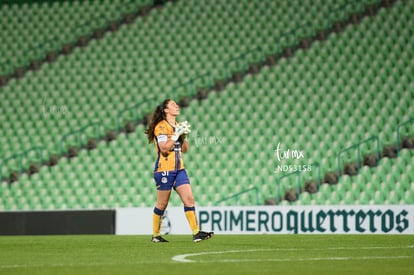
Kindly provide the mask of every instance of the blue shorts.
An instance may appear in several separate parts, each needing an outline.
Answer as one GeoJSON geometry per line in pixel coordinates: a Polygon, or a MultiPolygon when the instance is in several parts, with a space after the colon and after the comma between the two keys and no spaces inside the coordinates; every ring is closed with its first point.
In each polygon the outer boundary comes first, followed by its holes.
{"type": "Polygon", "coordinates": [[[182,170],[174,171],[154,172],[154,178],[156,185],[157,190],[170,190],[174,187],[174,190],[181,185],[186,184],[190,184],[190,182],[185,169],[180,169],[182,170]]]}

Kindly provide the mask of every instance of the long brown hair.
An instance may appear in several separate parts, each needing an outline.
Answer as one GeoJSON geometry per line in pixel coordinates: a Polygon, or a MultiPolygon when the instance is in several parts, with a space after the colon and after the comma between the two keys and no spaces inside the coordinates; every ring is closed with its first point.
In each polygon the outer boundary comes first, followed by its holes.
{"type": "Polygon", "coordinates": [[[150,143],[154,142],[154,137],[155,139],[154,132],[155,126],[161,121],[165,119],[166,119],[166,115],[164,111],[167,107],[168,103],[172,100],[170,99],[166,99],[156,107],[152,114],[148,127],[145,131],[146,136],[147,134],[148,142],[150,143]]]}

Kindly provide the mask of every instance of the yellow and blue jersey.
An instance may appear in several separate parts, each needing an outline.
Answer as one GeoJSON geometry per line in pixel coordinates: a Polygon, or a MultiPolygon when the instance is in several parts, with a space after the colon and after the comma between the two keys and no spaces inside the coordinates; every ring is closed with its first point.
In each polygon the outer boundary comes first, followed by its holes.
{"type": "Polygon", "coordinates": [[[174,134],[175,128],[165,120],[162,120],[155,126],[154,133],[156,139],[155,142],[155,148],[157,159],[155,165],[154,172],[172,171],[176,171],[184,169],[184,163],[181,154],[181,143],[178,141],[176,141],[173,148],[165,155],[162,154],[158,144],[160,142],[165,142],[171,139],[171,136],[174,134]]]}

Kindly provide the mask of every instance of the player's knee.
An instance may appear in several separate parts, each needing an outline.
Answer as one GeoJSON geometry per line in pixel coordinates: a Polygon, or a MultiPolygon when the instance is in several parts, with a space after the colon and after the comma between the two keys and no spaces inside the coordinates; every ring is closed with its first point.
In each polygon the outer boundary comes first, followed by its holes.
{"type": "Polygon", "coordinates": [[[194,206],[194,197],[192,195],[188,195],[188,196],[183,197],[183,202],[185,206],[189,206],[190,207],[194,206]]]}
{"type": "Polygon", "coordinates": [[[169,201],[161,200],[157,200],[156,205],[157,208],[161,210],[165,210],[167,208],[168,202],[169,201]]]}

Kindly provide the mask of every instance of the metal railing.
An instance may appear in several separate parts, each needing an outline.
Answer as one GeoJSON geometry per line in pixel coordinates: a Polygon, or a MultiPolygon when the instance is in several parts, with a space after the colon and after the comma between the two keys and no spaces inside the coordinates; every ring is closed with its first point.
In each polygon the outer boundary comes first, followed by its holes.
{"type": "Polygon", "coordinates": [[[35,146],[35,147],[30,148],[19,153],[13,155],[5,159],[1,160],[0,161],[0,183],[2,182],[3,178],[3,167],[7,165],[10,162],[17,159],[18,164],[17,165],[17,172],[21,174],[22,173],[24,169],[24,165],[23,163],[24,159],[28,158],[29,153],[33,151],[37,153],[38,162],[41,164],[43,162],[43,158],[42,154],[43,150],[43,147],[39,146],[35,146]]]}
{"type": "Polygon", "coordinates": [[[399,155],[401,149],[400,144],[401,140],[401,136],[400,129],[405,126],[409,124],[414,124],[414,118],[412,118],[408,120],[397,125],[396,134],[397,153],[399,155]]]}
{"type": "Polygon", "coordinates": [[[59,146],[60,150],[60,156],[62,157],[66,151],[65,147],[66,141],[70,136],[76,136],[78,148],[82,148],[85,143],[86,145],[86,143],[83,136],[85,135],[85,130],[92,127],[95,129],[95,137],[99,139],[102,137],[101,127],[102,127],[101,123],[97,122],[94,122],[90,123],[85,126],[73,131],[71,131],[61,137],[59,146]]]}
{"type": "MultiPolygon", "coordinates": [[[[381,155],[380,146],[380,140],[379,136],[372,136],[368,138],[354,144],[350,146],[339,151],[337,155],[337,175],[338,181],[342,174],[342,155],[347,152],[352,150],[356,150],[357,154],[357,159],[356,157],[357,165],[357,172],[358,174],[362,166],[362,162],[363,158],[361,151],[361,147],[363,144],[367,144],[371,142],[375,143],[376,166],[378,166],[380,162],[381,155]]],[[[293,175],[297,175],[298,179],[297,185],[298,187],[298,191],[300,191],[300,187],[304,185],[303,184],[299,171],[295,171],[295,172],[284,175],[278,178],[276,183],[277,185],[277,196],[280,200],[281,196],[280,191],[280,184],[282,179],[290,177],[293,175]]],[[[401,141],[401,136],[400,129],[405,126],[414,123],[414,118],[408,120],[397,125],[396,131],[396,135],[397,151],[399,152],[401,149],[400,145],[401,141]]],[[[321,183],[320,167],[319,163],[313,163],[312,166],[318,166],[318,178],[317,176],[318,184],[318,190],[321,183]]]]}
{"type": "Polygon", "coordinates": [[[361,145],[367,143],[371,141],[376,141],[376,152],[375,150],[376,155],[377,165],[379,164],[380,156],[380,150],[379,137],[377,136],[373,136],[364,140],[354,144],[342,150],[338,153],[337,162],[337,175],[338,181],[340,178],[342,173],[341,172],[341,156],[345,153],[351,150],[357,150],[357,172],[359,173],[362,163],[361,145]]]}
{"type": "Polygon", "coordinates": [[[223,202],[230,200],[235,199],[235,204],[237,205],[239,201],[239,197],[244,194],[247,193],[251,192],[255,192],[256,200],[256,205],[259,205],[259,191],[257,187],[253,187],[246,189],[237,193],[221,199],[215,202],[215,205],[218,205],[222,203],[223,202]]]}

